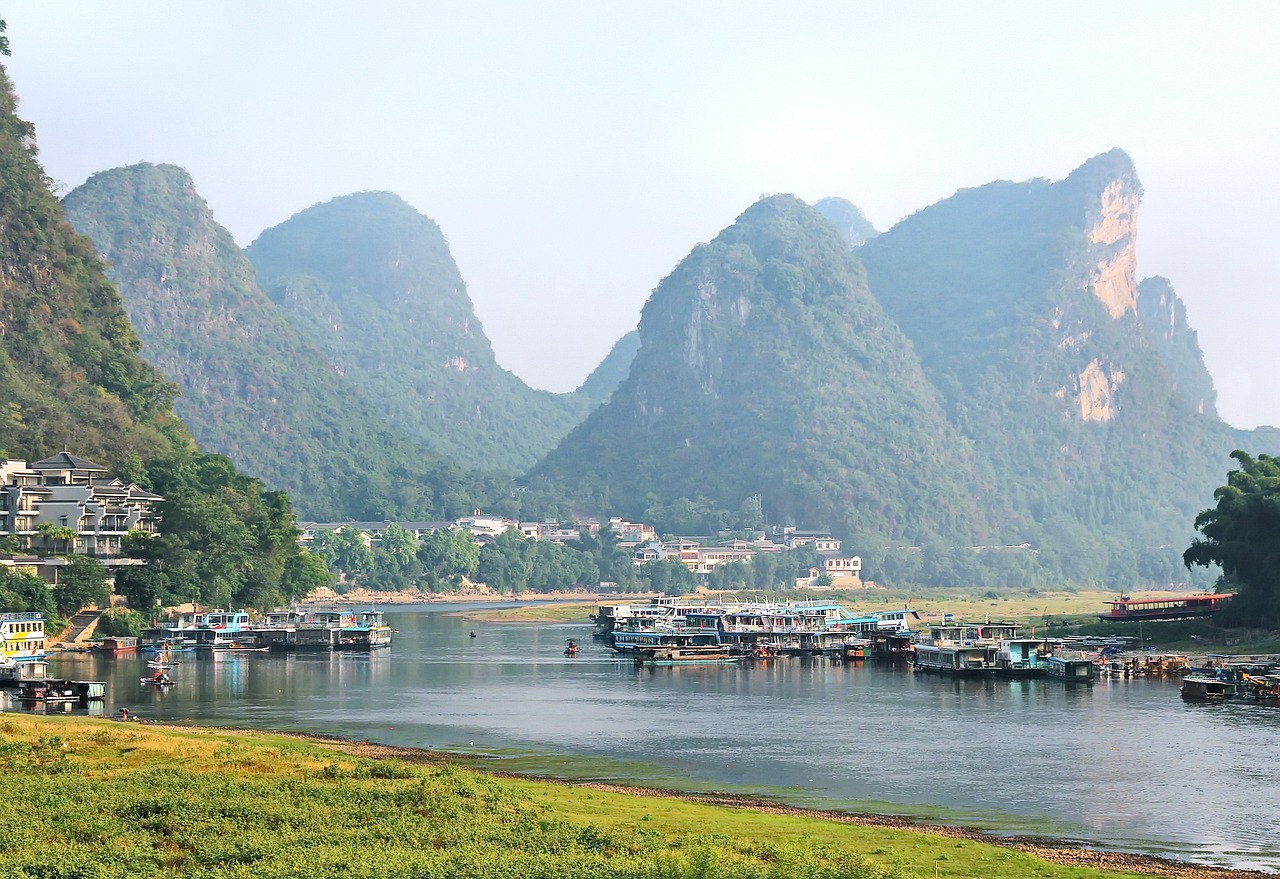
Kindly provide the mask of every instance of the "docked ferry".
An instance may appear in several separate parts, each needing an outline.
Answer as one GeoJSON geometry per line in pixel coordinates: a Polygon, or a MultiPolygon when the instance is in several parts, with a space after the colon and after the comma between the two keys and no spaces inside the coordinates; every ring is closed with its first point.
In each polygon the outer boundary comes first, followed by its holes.
{"type": "Polygon", "coordinates": [[[0,614],[0,655],[5,661],[20,662],[28,662],[42,659],[46,654],[45,646],[46,640],[44,615],[38,612],[10,612],[0,614]]]}
{"type": "Polygon", "coordinates": [[[370,610],[357,613],[353,619],[342,625],[337,648],[347,650],[371,650],[391,646],[393,629],[383,621],[383,611],[370,610]]]}
{"type": "Polygon", "coordinates": [[[987,623],[947,623],[931,626],[929,638],[916,645],[914,658],[917,671],[934,671],[946,674],[979,676],[993,674],[996,668],[1000,641],[1016,638],[1019,626],[1012,623],[987,623]]]}

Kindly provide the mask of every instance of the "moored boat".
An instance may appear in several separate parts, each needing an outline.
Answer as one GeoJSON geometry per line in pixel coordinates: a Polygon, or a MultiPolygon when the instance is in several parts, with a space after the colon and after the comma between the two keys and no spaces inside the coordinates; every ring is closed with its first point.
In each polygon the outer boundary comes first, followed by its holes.
{"type": "Polygon", "coordinates": [[[981,676],[994,673],[1000,640],[1017,638],[1018,625],[1011,623],[946,623],[930,626],[930,637],[915,646],[914,659],[916,670],[954,675],[981,676]]]}
{"type": "Polygon", "coordinates": [[[1092,659],[1078,654],[1057,654],[1046,657],[1045,664],[1048,677],[1070,683],[1092,683],[1096,676],[1096,668],[1092,659]]]}
{"type": "Polygon", "coordinates": [[[130,636],[109,636],[100,639],[97,643],[97,649],[105,655],[114,656],[136,653],[139,647],[139,638],[130,636]]]}
{"type": "Polygon", "coordinates": [[[706,663],[725,663],[738,661],[740,657],[730,653],[727,645],[707,645],[709,646],[667,647],[640,647],[631,653],[636,666],[669,666],[706,663]]]}
{"type": "Polygon", "coordinates": [[[60,679],[32,679],[19,681],[17,689],[12,698],[16,701],[24,704],[41,703],[49,705],[56,704],[74,704],[86,707],[90,701],[101,701],[105,695],[105,682],[60,679]]]}
{"type": "Polygon", "coordinates": [[[1209,677],[1188,676],[1183,678],[1180,690],[1181,697],[1186,701],[1209,702],[1223,701],[1234,698],[1236,694],[1236,683],[1209,677]]]}
{"type": "Polygon", "coordinates": [[[44,626],[45,622],[43,614],[38,612],[0,612],[0,661],[5,659],[20,663],[42,659],[46,655],[45,646],[46,638],[44,626]]]}
{"type": "Polygon", "coordinates": [[[1025,638],[1009,638],[1000,641],[997,650],[995,665],[995,673],[997,677],[1016,678],[1041,677],[1047,673],[1046,661],[1051,651],[1049,643],[1043,639],[1025,638]]]}

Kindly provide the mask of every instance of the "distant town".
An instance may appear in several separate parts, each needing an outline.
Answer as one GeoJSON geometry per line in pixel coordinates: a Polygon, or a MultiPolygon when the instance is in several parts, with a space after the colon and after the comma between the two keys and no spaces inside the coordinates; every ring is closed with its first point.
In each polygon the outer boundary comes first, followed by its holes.
{"type": "Polygon", "coordinates": [[[469,530],[479,547],[494,542],[498,536],[514,529],[525,538],[564,545],[580,541],[584,535],[597,539],[602,533],[615,537],[618,548],[628,551],[637,566],[668,559],[677,560],[696,576],[710,575],[718,566],[735,562],[748,563],[759,554],[809,547],[818,555],[819,563],[798,574],[795,586],[803,589],[864,588],[861,557],[842,551],[842,541],[823,531],[807,531],[781,525],[768,532],[753,532],[750,539],[729,535],[672,537],[662,540],[653,526],[612,517],[603,522],[593,519],[568,522],[523,522],[478,511],[451,521],[432,521],[299,523],[300,543],[308,548],[320,533],[357,532],[364,545],[372,550],[392,523],[420,540],[441,529],[469,530]]]}
{"type": "MultiPolygon", "coordinates": [[[[160,533],[162,525],[157,506],[164,498],[110,473],[107,468],[66,451],[33,463],[14,459],[0,460],[0,545],[9,551],[0,555],[0,565],[30,568],[48,582],[57,582],[57,568],[66,563],[58,554],[74,553],[99,560],[108,570],[143,563],[123,553],[123,543],[129,532],[160,533]]],[[[605,520],[523,522],[478,511],[451,521],[297,522],[299,545],[309,550],[319,534],[357,534],[364,547],[375,549],[393,523],[419,541],[440,530],[468,531],[481,548],[511,530],[526,539],[563,545],[608,534],[638,567],[672,558],[698,577],[708,576],[720,565],[751,562],[757,555],[807,547],[813,550],[818,562],[796,573],[796,589],[864,588],[861,557],[843,551],[841,540],[824,531],[809,531],[787,526],[737,535],[659,537],[653,525],[612,517],[605,520]]]]}

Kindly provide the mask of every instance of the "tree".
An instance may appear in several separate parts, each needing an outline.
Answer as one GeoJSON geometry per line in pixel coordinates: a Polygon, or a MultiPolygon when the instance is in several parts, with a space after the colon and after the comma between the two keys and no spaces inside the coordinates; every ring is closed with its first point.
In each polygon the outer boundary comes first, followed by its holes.
{"type": "Polygon", "coordinates": [[[54,600],[59,613],[69,617],[85,607],[93,606],[105,608],[110,602],[111,588],[106,568],[97,560],[81,555],[71,555],[59,572],[57,585],[54,589],[54,600]]]}
{"type": "Polygon", "coordinates": [[[480,561],[480,549],[476,544],[469,528],[455,530],[444,528],[434,531],[422,540],[417,549],[417,557],[423,568],[429,584],[433,586],[458,576],[475,577],[480,561]]]}
{"type": "Polygon", "coordinates": [[[345,527],[332,532],[321,532],[316,535],[313,545],[313,550],[324,558],[330,568],[352,576],[361,573],[372,567],[374,559],[371,549],[365,544],[363,535],[359,530],[352,527],[345,527]]]}
{"type": "Polygon", "coordinates": [[[1228,618],[1280,629],[1280,471],[1280,459],[1264,454],[1255,459],[1238,449],[1230,454],[1240,467],[1228,474],[1228,483],[1215,491],[1216,507],[1202,511],[1195,519],[1195,527],[1203,536],[1195,539],[1182,557],[1186,567],[1218,565],[1222,568],[1219,589],[1235,588],[1238,594],[1227,611],[1228,618]]]}
{"type": "Polygon", "coordinates": [[[174,603],[174,598],[168,577],[164,571],[153,565],[135,565],[121,568],[116,575],[116,591],[126,599],[130,608],[143,613],[154,615],[157,607],[174,603]]]}
{"type": "Polygon", "coordinates": [[[7,28],[7,24],[2,20],[0,20],[0,55],[6,56],[10,56],[10,47],[8,37],[3,35],[4,32],[7,28]]]}
{"type": "Polygon", "coordinates": [[[281,590],[286,600],[303,598],[318,588],[330,586],[334,583],[334,576],[321,556],[311,553],[300,553],[290,557],[286,563],[281,586],[281,590]]]}
{"type": "Polygon", "coordinates": [[[52,592],[48,584],[30,571],[0,566],[0,612],[40,612],[47,618],[55,617],[57,611],[52,592]]]}
{"type": "Polygon", "coordinates": [[[409,571],[415,559],[415,554],[418,547],[418,542],[415,536],[395,523],[391,523],[384,531],[382,538],[379,543],[379,549],[393,560],[403,573],[409,571]]]}
{"type": "Polygon", "coordinates": [[[37,525],[37,533],[56,554],[59,542],[63,545],[62,553],[70,552],[71,544],[77,536],[75,528],[64,526],[56,526],[48,522],[42,522],[37,525]]]}

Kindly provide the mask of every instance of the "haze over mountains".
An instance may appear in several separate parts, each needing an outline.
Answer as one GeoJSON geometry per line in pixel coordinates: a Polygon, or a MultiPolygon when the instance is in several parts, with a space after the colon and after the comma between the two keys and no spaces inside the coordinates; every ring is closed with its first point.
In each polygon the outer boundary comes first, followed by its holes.
{"type": "MultiPolygon", "coordinates": [[[[638,325],[572,395],[538,392],[498,366],[439,227],[390,193],[359,193],[316,205],[265,233],[243,254],[211,215],[187,174],[174,166],[142,165],[100,173],[65,198],[67,214],[108,260],[147,355],[182,389],[177,408],[203,446],[229,454],[245,470],[293,493],[302,516],[368,518],[450,515],[477,505],[526,516],[623,514],[684,533],[785,523],[835,530],[888,579],[929,581],[1162,583],[1186,578],[1178,561],[1196,515],[1222,480],[1233,444],[1266,449],[1275,432],[1234,432],[1216,417],[1213,384],[1170,281],[1135,278],[1139,182],[1129,157],[1117,150],[1091,159],[1063,181],[998,182],[960,192],[878,234],[852,203],[834,197],[811,207],[790,196],[771,196],[752,206],[710,243],[697,246],[653,292],[638,325]],[[500,472],[523,475],[517,492],[500,472]]],[[[6,319],[24,320],[10,300],[6,319]]]]}

